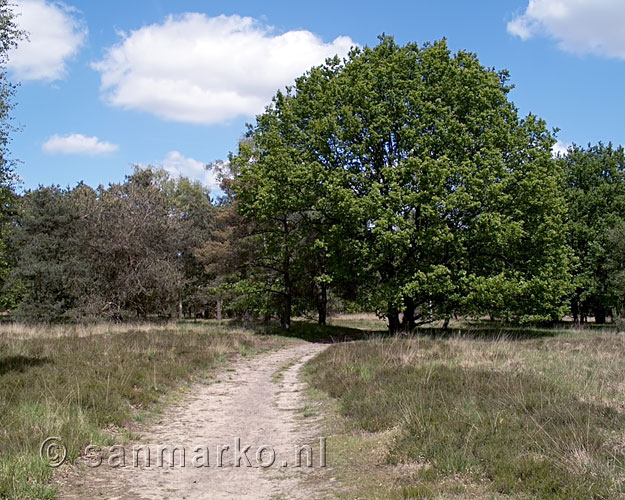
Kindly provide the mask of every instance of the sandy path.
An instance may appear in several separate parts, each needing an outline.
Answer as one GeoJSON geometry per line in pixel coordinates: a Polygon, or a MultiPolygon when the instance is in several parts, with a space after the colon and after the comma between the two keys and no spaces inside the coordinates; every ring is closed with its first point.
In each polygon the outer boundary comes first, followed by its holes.
{"type": "MultiPolygon", "coordinates": [[[[112,468],[106,461],[97,468],[78,467],[78,473],[60,488],[60,498],[157,499],[228,499],[315,498],[314,492],[307,491],[300,479],[317,467],[320,456],[319,435],[313,420],[304,418],[301,411],[303,403],[301,392],[303,385],[298,379],[298,371],[306,361],[324,349],[326,345],[303,343],[277,351],[239,361],[222,372],[218,382],[196,385],[181,403],[166,410],[160,422],[142,434],[141,444],[149,443],[151,467],[141,467],[145,454],[139,454],[139,467],[132,466],[137,443],[125,447],[125,467],[112,468]],[[170,452],[164,454],[163,465],[158,466],[158,445],[185,447],[185,467],[180,466],[180,454],[176,455],[174,468],[169,467],[170,452]],[[295,467],[295,446],[312,444],[314,467],[295,467]],[[270,467],[260,467],[255,454],[263,444],[275,450],[275,463],[270,467]],[[251,468],[242,454],[239,467],[234,466],[236,438],[240,438],[240,450],[250,445],[247,455],[251,468]],[[222,467],[218,466],[218,446],[229,446],[228,450],[222,452],[222,467]],[[275,371],[288,364],[279,381],[274,379],[275,371]],[[204,466],[207,449],[209,467],[204,466]]],[[[266,449],[260,459],[265,466],[271,460],[271,451],[266,449]]],[[[306,464],[306,451],[301,453],[302,465],[306,464]]]]}

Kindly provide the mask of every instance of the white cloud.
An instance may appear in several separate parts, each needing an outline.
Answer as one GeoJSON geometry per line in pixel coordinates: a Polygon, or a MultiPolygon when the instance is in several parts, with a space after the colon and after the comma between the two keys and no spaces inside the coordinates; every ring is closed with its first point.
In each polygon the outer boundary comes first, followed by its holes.
{"type": "Polygon", "coordinates": [[[19,43],[18,48],[10,51],[8,66],[20,80],[41,80],[52,81],[62,78],[66,72],[66,61],[74,56],[86,38],[87,30],[82,23],[76,16],[76,10],[61,3],[39,0],[19,0],[14,10],[17,15],[16,22],[19,27],[27,32],[29,40],[24,40],[19,43]]]}
{"type": "Polygon", "coordinates": [[[96,137],[88,137],[81,134],[70,134],[63,136],[55,134],[48,139],[42,146],[42,150],[48,154],[73,154],[95,156],[114,152],[118,150],[118,146],[109,142],[101,141],[96,137]]]}
{"type": "Polygon", "coordinates": [[[538,35],[547,35],[557,40],[560,48],[566,51],[579,54],[592,53],[607,57],[625,58],[625,1],[621,0],[530,0],[526,11],[509,22],[507,26],[508,32],[525,40],[538,35]]]}
{"type": "Polygon", "coordinates": [[[570,143],[566,143],[562,141],[558,140],[553,146],[552,148],[552,152],[555,158],[556,157],[561,155],[563,156],[567,154],[568,150],[571,145],[570,143]]]}
{"type": "Polygon", "coordinates": [[[128,34],[121,34],[121,41],[108,49],[103,60],[93,64],[93,68],[101,73],[101,87],[106,101],[115,106],[152,113],[161,118],[180,122],[209,124],[223,122],[238,116],[252,116],[261,112],[278,89],[291,83],[313,65],[321,64],[328,57],[336,55],[345,56],[354,42],[348,37],[339,37],[330,43],[325,43],[310,31],[291,31],[281,34],[274,34],[271,28],[252,18],[235,15],[212,17],[197,13],[189,13],[178,16],[170,16],[161,24],[148,25],[128,34]]]}
{"type": "Polygon", "coordinates": [[[193,180],[198,180],[211,190],[219,190],[219,183],[216,177],[216,173],[212,169],[208,169],[204,163],[192,158],[186,157],[177,151],[170,151],[161,163],[162,168],[174,177],[179,177],[183,176],[193,180]]]}

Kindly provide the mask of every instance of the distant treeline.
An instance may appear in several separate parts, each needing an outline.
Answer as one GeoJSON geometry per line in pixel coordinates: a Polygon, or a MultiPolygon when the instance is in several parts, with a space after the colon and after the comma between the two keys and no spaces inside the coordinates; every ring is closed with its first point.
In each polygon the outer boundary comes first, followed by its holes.
{"type": "MultiPolygon", "coordinates": [[[[13,198],[10,206],[15,210],[4,227],[4,306],[18,320],[49,322],[96,320],[117,320],[153,317],[216,317],[218,303],[225,317],[269,317],[282,315],[288,299],[295,314],[315,313],[324,322],[329,302],[333,310],[374,309],[375,286],[384,286],[380,273],[352,257],[363,247],[347,248],[334,256],[330,248],[320,245],[317,229],[293,238],[289,254],[268,244],[281,232],[269,230],[253,218],[241,217],[238,199],[232,194],[232,179],[224,179],[225,195],[215,200],[201,184],[187,179],[172,179],[163,170],[139,169],[123,183],[93,189],[81,183],[71,190],[45,186],[13,198]],[[284,270],[289,270],[290,298],[284,290],[284,270]]],[[[600,145],[586,148],[572,147],[567,156],[552,161],[554,170],[561,170],[563,182],[560,191],[566,201],[567,217],[561,222],[567,238],[561,249],[570,259],[564,289],[553,302],[553,315],[538,320],[558,319],[566,313],[581,321],[592,315],[600,322],[622,311],[625,286],[625,159],[623,149],[600,145]]],[[[415,307],[414,322],[445,318],[455,313],[490,314],[500,319],[519,320],[518,311],[508,307],[505,298],[463,311],[460,300],[427,291],[415,307]]],[[[525,311],[531,319],[538,311],[545,311],[545,304],[528,294],[525,311]]],[[[512,254],[501,255],[499,259],[491,251],[483,250],[491,263],[503,262],[502,269],[512,262],[512,254]]],[[[284,220],[299,230],[304,221],[292,214],[284,220]]],[[[439,284],[447,284],[445,274],[441,273],[439,284]]],[[[338,239],[345,248],[355,243],[338,239]]],[[[398,310],[409,317],[399,303],[398,310]]]]}
{"type": "Polygon", "coordinates": [[[412,329],[421,323],[463,315],[486,315],[509,322],[554,322],[569,314],[580,322],[593,315],[597,323],[622,313],[625,300],[625,157],[623,148],[607,145],[571,146],[566,155],[553,158],[554,135],[536,115],[522,118],[509,98],[508,74],[481,66],[476,55],[462,51],[452,55],[443,40],[434,44],[397,46],[391,37],[383,37],[375,48],[354,49],[346,60],[333,59],[301,76],[293,87],[277,93],[271,105],[257,119],[228,161],[216,165],[222,178],[222,194],[213,198],[200,183],[169,177],[163,170],[137,169],[125,182],[95,189],[81,184],[70,190],[47,186],[16,196],[9,181],[4,183],[3,266],[3,306],[20,320],[45,322],[216,315],[218,306],[226,316],[277,318],[288,329],[293,314],[314,314],[324,324],[329,310],[371,309],[388,318],[390,330],[412,329]]]}

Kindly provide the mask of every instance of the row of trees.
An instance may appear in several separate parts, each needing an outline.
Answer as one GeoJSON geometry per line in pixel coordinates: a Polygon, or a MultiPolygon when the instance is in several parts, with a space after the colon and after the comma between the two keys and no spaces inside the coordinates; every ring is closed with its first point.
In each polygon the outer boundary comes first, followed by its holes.
{"type": "Polygon", "coordinates": [[[568,211],[568,242],[576,259],[572,272],[573,294],[570,302],[571,313],[576,321],[584,321],[587,316],[593,316],[598,324],[606,321],[606,315],[623,314],[625,292],[625,154],[622,147],[614,148],[610,145],[599,144],[585,148],[574,146],[569,149],[568,154],[558,159],[558,165],[565,171],[565,189],[568,211]]]}
{"type": "Polygon", "coordinates": [[[25,193],[20,200],[10,240],[12,268],[5,285],[5,291],[11,291],[17,318],[34,321],[55,321],[105,317],[120,319],[130,314],[142,318],[152,315],[169,316],[180,314],[183,308],[198,308],[197,302],[207,300],[200,296],[206,284],[202,267],[193,254],[193,249],[200,245],[208,230],[215,210],[207,193],[201,185],[187,180],[172,180],[163,172],[139,169],[123,183],[94,189],[81,183],[73,189],[45,187],[25,193]]]}
{"type": "Polygon", "coordinates": [[[570,313],[580,322],[592,314],[599,323],[623,308],[625,292],[625,161],[623,149],[604,145],[571,148],[567,155],[553,158],[554,133],[534,114],[523,118],[508,97],[511,87],[507,73],[483,67],[474,54],[462,51],[452,55],[444,40],[433,44],[398,46],[391,37],[382,37],[377,47],[352,50],[346,60],[332,59],[312,69],[276,97],[256,121],[227,162],[213,165],[222,176],[222,196],[214,200],[200,183],[171,178],[160,169],[138,169],[123,182],[95,189],[80,183],[76,188],[44,187],[17,196],[11,186],[12,169],[3,163],[2,295],[5,307],[25,321],[52,321],[203,314],[218,303],[228,315],[279,317],[282,327],[289,329],[292,315],[313,312],[323,324],[331,307],[371,309],[388,318],[390,331],[415,328],[418,324],[457,315],[487,315],[507,321],[555,321],[570,313]]]}
{"type": "MultiPolygon", "coordinates": [[[[559,175],[566,211],[558,229],[563,229],[560,249],[568,260],[558,301],[552,300],[551,311],[541,302],[546,295],[524,295],[517,282],[493,280],[478,293],[478,287],[466,282],[482,283],[467,271],[504,268],[516,261],[508,247],[497,256],[491,242],[503,236],[492,233],[480,251],[487,253],[482,261],[478,251],[461,260],[471,248],[462,232],[471,230],[458,224],[447,230],[461,232],[446,238],[464,237],[460,256],[447,249],[428,277],[428,261],[413,262],[395,242],[387,254],[391,262],[385,263],[382,255],[370,258],[385,245],[376,225],[364,220],[362,232],[341,232],[330,217],[340,220],[340,213],[316,214],[312,208],[260,219],[256,212],[246,215],[244,198],[234,193],[259,183],[240,185],[246,179],[241,172],[223,179],[224,196],[217,202],[201,184],[184,179],[172,179],[163,170],[138,169],[122,183],[93,189],[81,183],[74,188],[44,187],[13,197],[12,214],[4,230],[4,254],[3,303],[17,318],[27,321],[64,321],[208,315],[214,318],[216,305],[224,303],[223,313],[233,316],[279,316],[284,327],[288,327],[291,314],[316,313],[320,324],[325,322],[329,305],[375,310],[389,317],[391,328],[413,328],[416,324],[457,314],[487,314],[507,320],[555,320],[570,312],[578,322],[592,315],[600,323],[609,315],[622,312],[625,294],[625,160],[624,149],[599,145],[586,148],[573,146],[567,155],[550,162],[559,175]],[[408,265],[422,281],[409,283],[404,289],[421,294],[402,295],[396,303],[389,302],[394,288],[382,280],[397,268],[408,277],[408,265]],[[465,262],[466,268],[457,272],[450,263],[465,262]],[[453,272],[464,279],[452,282],[453,272]],[[462,285],[469,292],[462,297],[462,285]]],[[[437,227],[429,234],[433,238],[446,234],[437,227]]],[[[525,248],[526,259],[532,260],[534,248],[525,248]]],[[[266,195],[260,193],[250,198],[255,202],[266,195]]],[[[427,255],[428,241],[418,255],[427,255]]],[[[525,267],[519,258],[517,269],[525,267]]]]}

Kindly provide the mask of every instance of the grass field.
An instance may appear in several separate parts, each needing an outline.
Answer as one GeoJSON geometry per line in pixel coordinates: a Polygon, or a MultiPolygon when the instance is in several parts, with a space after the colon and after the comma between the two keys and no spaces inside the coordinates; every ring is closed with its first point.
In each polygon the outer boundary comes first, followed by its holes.
{"type": "Polygon", "coordinates": [[[38,453],[44,438],[57,435],[67,447],[69,461],[74,460],[88,443],[106,445],[125,432],[125,425],[133,419],[142,419],[146,412],[153,411],[175,387],[196,377],[207,376],[212,368],[237,354],[246,355],[283,345],[286,339],[265,335],[257,335],[250,331],[212,324],[179,324],[128,326],[100,325],[89,327],[71,327],[29,328],[17,325],[7,325],[1,330],[0,339],[0,498],[54,498],[56,491],[48,482],[52,471],[38,453]]]}
{"type": "Polygon", "coordinates": [[[551,331],[512,331],[510,337],[489,336],[479,329],[476,335],[453,335],[441,338],[431,336],[374,339],[335,345],[307,365],[305,374],[320,399],[339,411],[340,417],[326,422],[333,434],[328,442],[330,474],[337,482],[340,498],[436,498],[479,499],[485,498],[602,499],[625,498],[625,335],[598,331],[569,332],[563,329],[551,331]]]}
{"type": "MultiPolygon", "coordinates": [[[[495,328],[487,323],[444,332],[434,328],[422,330],[420,336],[383,337],[381,322],[371,315],[334,317],[327,328],[304,322],[295,322],[289,335],[310,341],[338,342],[306,366],[305,376],[319,402],[328,430],[328,469],[320,472],[332,498],[395,499],[418,498],[480,499],[485,498],[604,499],[625,498],[625,335],[597,330],[495,328]]],[[[49,481],[52,471],[38,453],[43,439],[58,435],[67,447],[69,461],[76,459],[87,443],[105,445],[133,438],[129,430],[179,393],[176,388],[211,375],[211,369],[239,354],[244,356],[286,344],[290,340],[272,335],[273,327],[250,329],[205,322],[155,325],[30,328],[8,324],[0,332],[0,498],[54,498],[56,491],[49,481]]],[[[277,380],[286,365],[276,371],[277,380]]]]}

